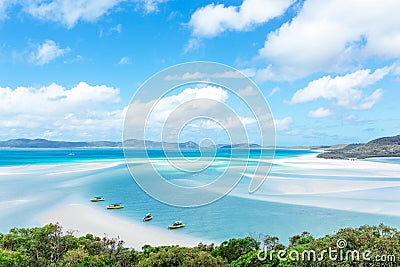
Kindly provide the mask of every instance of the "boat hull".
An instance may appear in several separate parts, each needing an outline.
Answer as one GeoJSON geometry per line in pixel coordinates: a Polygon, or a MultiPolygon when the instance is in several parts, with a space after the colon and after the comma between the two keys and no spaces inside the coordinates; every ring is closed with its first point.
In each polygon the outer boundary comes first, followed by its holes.
{"type": "Polygon", "coordinates": [[[147,217],[142,219],[144,220],[142,221],[146,222],[152,220],[153,217],[147,217]]]}
{"type": "Polygon", "coordinates": [[[171,229],[176,229],[181,228],[185,226],[185,224],[180,224],[182,225],[169,225],[168,228],[171,229]]]}
{"type": "Polygon", "coordinates": [[[104,198],[100,199],[96,199],[94,198],[89,200],[92,202],[98,202],[106,200],[104,198]]]}
{"type": "Polygon", "coordinates": [[[107,209],[120,209],[124,208],[124,206],[107,206],[107,209]]]}

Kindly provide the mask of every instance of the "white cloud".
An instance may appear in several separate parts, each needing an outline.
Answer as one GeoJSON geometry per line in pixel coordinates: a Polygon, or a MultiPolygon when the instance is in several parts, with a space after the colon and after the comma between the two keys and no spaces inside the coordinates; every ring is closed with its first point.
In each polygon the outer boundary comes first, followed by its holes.
{"type": "Polygon", "coordinates": [[[353,114],[349,114],[345,116],[344,115],[344,120],[355,120],[358,118],[353,114]]]}
{"type": "Polygon", "coordinates": [[[192,15],[189,24],[192,30],[194,36],[207,37],[213,37],[227,30],[244,31],[248,30],[257,25],[268,22],[271,19],[282,15],[285,11],[293,2],[292,0],[243,0],[241,6],[225,6],[222,4],[210,4],[195,11],[192,15]]]}
{"type": "Polygon", "coordinates": [[[65,25],[66,27],[71,28],[79,21],[86,21],[93,22],[108,12],[123,0],[88,0],[72,1],[56,0],[44,2],[40,0],[34,0],[29,2],[29,4],[25,6],[25,11],[36,18],[48,21],[52,21],[59,22],[65,25]]]}
{"type": "Polygon", "coordinates": [[[121,58],[118,63],[119,65],[124,64],[130,64],[131,62],[130,58],[125,56],[121,58]]]}
{"type": "Polygon", "coordinates": [[[196,50],[200,48],[201,42],[199,38],[191,38],[188,42],[184,48],[184,52],[185,54],[189,52],[190,51],[196,50]]]}
{"type": "Polygon", "coordinates": [[[252,117],[245,117],[239,116],[240,121],[244,124],[242,125],[246,125],[253,124],[257,123],[257,119],[252,117]]]}
{"type": "Polygon", "coordinates": [[[324,118],[333,115],[333,113],[328,109],[326,109],[322,107],[318,108],[319,109],[309,111],[308,115],[309,117],[318,118],[324,118]]]}
{"type": "Polygon", "coordinates": [[[251,86],[247,86],[247,87],[238,91],[238,94],[243,97],[252,96],[258,95],[256,94],[258,93],[255,88],[251,86]]]}
{"type": "Polygon", "coordinates": [[[17,4],[22,7],[23,11],[38,19],[49,21],[57,22],[62,24],[68,28],[72,28],[80,21],[94,22],[103,16],[113,11],[120,3],[127,2],[136,3],[138,8],[144,10],[146,14],[149,13],[158,12],[158,5],[168,0],[78,0],[74,1],[58,0],[51,0],[47,1],[41,0],[0,0],[0,20],[7,17],[7,8],[17,4]]]}
{"type": "Polygon", "coordinates": [[[92,86],[86,83],[82,82],[69,89],[53,83],[47,86],[39,87],[18,87],[14,89],[0,87],[0,126],[9,138],[9,133],[14,133],[10,136],[32,138],[48,136],[58,139],[78,140],[81,139],[115,139],[115,137],[120,135],[120,130],[124,115],[124,109],[110,109],[109,107],[119,102],[119,90],[115,88],[102,85],[92,86]]]}
{"type": "Polygon", "coordinates": [[[245,69],[240,69],[241,72],[248,77],[254,77],[256,74],[257,73],[257,69],[253,68],[243,68],[245,69]]]}
{"type": "Polygon", "coordinates": [[[226,72],[217,73],[219,72],[213,73],[193,72],[186,72],[182,74],[168,75],[164,77],[164,79],[169,81],[174,80],[187,80],[206,79],[211,77],[216,78],[235,78],[240,79],[244,78],[243,74],[237,71],[224,71],[226,72]]]}
{"type": "Polygon", "coordinates": [[[280,88],[278,87],[274,87],[268,95],[270,97],[271,97],[280,91],[280,88]]]}
{"type": "Polygon", "coordinates": [[[79,82],[75,87],[68,89],[54,83],[47,86],[37,88],[33,87],[18,87],[14,89],[0,87],[0,114],[3,115],[30,114],[41,115],[62,114],[71,112],[80,107],[92,108],[99,103],[114,103],[119,101],[119,90],[114,88],[103,85],[92,86],[84,82],[79,82]]]}
{"type": "Polygon", "coordinates": [[[206,129],[207,130],[212,129],[219,130],[223,130],[223,128],[230,130],[240,127],[245,127],[257,123],[257,120],[255,118],[251,117],[233,116],[235,117],[224,117],[221,125],[212,120],[206,119],[198,119],[192,122],[191,122],[190,126],[195,128],[199,128],[198,132],[199,131],[206,129]]]}
{"type": "Polygon", "coordinates": [[[167,75],[164,79],[168,81],[175,80],[191,80],[200,79],[208,77],[209,74],[199,72],[195,72],[191,73],[192,72],[187,72],[181,75],[176,74],[174,75],[167,75]]]}
{"type": "Polygon", "coordinates": [[[352,109],[359,110],[368,110],[372,108],[376,103],[382,99],[383,95],[383,90],[381,89],[376,89],[371,95],[366,97],[357,105],[353,107],[352,108],[352,109]]]}
{"type": "Polygon", "coordinates": [[[116,33],[121,33],[122,31],[122,24],[117,24],[117,25],[111,28],[110,28],[109,32],[111,33],[115,32],[116,33]]]}
{"type": "MultiPolygon", "coordinates": [[[[180,106],[186,102],[196,99],[209,99],[214,100],[218,102],[223,103],[228,99],[228,92],[219,87],[209,86],[202,88],[187,88],[177,95],[170,96],[160,99],[152,112],[151,116],[149,118],[150,121],[154,121],[164,123],[165,121],[171,113],[173,111],[180,106]]],[[[203,107],[196,107],[202,110],[207,111],[210,107],[205,106],[203,107]]],[[[209,112],[204,112],[205,115],[209,112]]],[[[186,114],[183,116],[186,117],[186,114]]]]}
{"type": "Polygon", "coordinates": [[[16,1],[14,0],[0,0],[0,21],[5,19],[6,17],[7,19],[7,11],[8,7],[9,7],[16,1]]]}
{"type": "Polygon", "coordinates": [[[340,72],[344,70],[349,70],[352,66],[357,65],[372,57],[378,57],[382,59],[397,59],[400,55],[400,28],[393,25],[400,25],[400,17],[398,13],[400,2],[395,0],[367,1],[350,0],[346,1],[338,0],[309,0],[304,2],[303,8],[293,20],[283,25],[277,30],[269,34],[263,48],[259,50],[259,55],[268,62],[267,66],[258,72],[258,80],[291,80],[303,77],[313,73],[322,71],[329,72],[340,72]]]}
{"type": "Polygon", "coordinates": [[[395,75],[400,75],[400,62],[398,61],[393,64],[393,69],[392,73],[395,75]]]}
{"type": "MultiPolygon", "coordinates": [[[[176,142],[179,135],[182,140],[190,140],[198,142],[200,137],[207,137],[211,138],[217,142],[222,142],[221,138],[225,138],[227,132],[234,143],[239,142],[246,142],[255,136],[258,136],[260,130],[257,123],[261,118],[256,119],[250,110],[245,111],[240,108],[237,102],[228,100],[230,95],[228,91],[216,86],[208,85],[204,87],[187,88],[175,95],[169,95],[162,98],[158,101],[155,100],[146,102],[135,101],[130,104],[125,125],[129,129],[141,129],[145,123],[146,125],[145,137],[140,131],[130,131],[128,139],[132,138],[154,140],[162,140],[172,142],[176,142]]],[[[266,122],[272,122],[271,117],[266,114],[264,119],[270,119],[266,122]]],[[[229,142],[228,139],[223,142],[229,142]]]]}
{"type": "Polygon", "coordinates": [[[158,12],[159,10],[159,5],[162,3],[167,2],[167,0],[135,0],[135,2],[138,2],[142,9],[147,13],[151,13],[158,12]]]}
{"type": "Polygon", "coordinates": [[[243,74],[238,71],[226,71],[224,72],[218,73],[218,72],[213,74],[213,77],[218,78],[232,78],[241,79],[243,78],[243,74]]]}
{"type": "MultiPolygon", "coordinates": [[[[161,133],[164,132],[168,136],[164,136],[164,141],[176,141],[177,136],[179,135],[180,127],[182,127],[191,120],[197,117],[199,113],[213,118],[226,117],[226,115],[221,113],[219,103],[223,104],[228,98],[228,92],[219,87],[209,86],[199,88],[187,88],[176,95],[165,96],[159,100],[153,100],[146,102],[135,101],[130,104],[128,112],[128,119],[125,123],[125,126],[133,129],[142,129],[143,125],[146,125],[146,136],[141,135],[140,131],[132,132],[130,138],[153,140],[161,140],[161,133]]],[[[198,119],[187,126],[198,129],[193,131],[198,132],[202,126],[211,127],[209,123],[207,124],[206,120],[198,119]]]]}
{"type": "Polygon", "coordinates": [[[279,131],[281,131],[288,130],[290,126],[293,122],[293,121],[292,117],[286,117],[282,119],[275,119],[274,121],[276,130],[279,131]]]}
{"type": "Polygon", "coordinates": [[[39,45],[38,46],[36,51],[31,53],[30,57],[30,61],[35,64],[38,65],[44,65],[49,63],[53,60],[64,55],[66,53],[70,51],[69,47],[65,48],[61,48],[52,40],[46,40],[45,42],[39,45]]]}
{"type": "Polygon", "coordinates": [[[365,96],[363,92],[360,88],[364,88],[375,83],[385,77],[393,67],[383,67],[385,68],[378,69],[373,72],[368,69],[361,70],[342,76],[337,76],[333,78],[328,75],[311,82],[303,89],[297,91],[293,96],[290,102],[293,104],[304,103],[319,99],[336,100],[335,104],[350,109],[369,109],[382,98],[382,90],[380,89],[375,90],[370,96],[365,96]]]}

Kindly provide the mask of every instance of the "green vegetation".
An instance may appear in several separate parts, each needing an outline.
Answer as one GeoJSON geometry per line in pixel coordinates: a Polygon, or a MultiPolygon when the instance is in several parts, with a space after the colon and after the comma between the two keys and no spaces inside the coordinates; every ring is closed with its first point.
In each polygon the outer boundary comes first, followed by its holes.
{"type": "Polygon", "coordinates": [[[50,224],[40,228],[18,229],[11,229],[8,234],[0,234],[0,267],[13,266],[139,266],[158,266],[162,267],[177,266],[207,266],[256,267],[260,266],[271,267],[318,266],[399,266],[400,261],[400,231],[382,224],[378,226],[362,226],[358,228],[344,228],[334,234],[315,239],[308,231],[291,237],[287,247],[281,244],[277,237],[265,236],[261,242],[252,237],[240,238],[222,242],[220,246],[200,244],[192,248],[173,246],[152,247],[148,245],[144,246],[141,251],[125,248],[122,240],[96,237],[90,234],[80,237],[75,237],[72,232],[63,232],[61,226],[57,224],[50,224]],[[328,255],[329,250],[336,250],[334,254],[328,255]]]}
{"type": "Polygon", "coordinates": [[[371,141],[365,144],[352,144],[344,146],[337,146],[325,149],[326,152],[318,155],[319,158],[340,159],[358,158],[381,157],[400,157],[400,135],[395,136],[379,138],[371,141]]]}

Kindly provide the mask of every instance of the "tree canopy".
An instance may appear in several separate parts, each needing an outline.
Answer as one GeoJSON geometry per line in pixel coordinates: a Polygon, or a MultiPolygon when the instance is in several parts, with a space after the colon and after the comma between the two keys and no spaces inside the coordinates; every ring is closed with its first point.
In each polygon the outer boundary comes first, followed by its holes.
{"type": "Polygon", "coordinates": [[[287,247],[280,243],[278,237],[266,235],[261,241],[249,236],[242,238],[235,238],[222,242],[219,246],[200,244],[193,248],[174,246],[166,246],[154,247],[146,245],[139,251],[125,247],[123,240],[103,237],[97,237],[90,234],[76,238],[73,232],[69,231],[64,232],[60,224],[50,224],[43,227],[11,229],[8,234],[0,234],[0,267],[19,266],[125,266],[158,266],[163,267],[174,266],[205,266],[210,267],[214,266],[249,267],[331,266],[400,266],[400,233],[397,229],[381,224],[377,226],[362,226],[358,228],[344,228],[333,234],[318,238],[314,238],[310,233],[304,232],[289,238],[289,243],[287,247]]]}

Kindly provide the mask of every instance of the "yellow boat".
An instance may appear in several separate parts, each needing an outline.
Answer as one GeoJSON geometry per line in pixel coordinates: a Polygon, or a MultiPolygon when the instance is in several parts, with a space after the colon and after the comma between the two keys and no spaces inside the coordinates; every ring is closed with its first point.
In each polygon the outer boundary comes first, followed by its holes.
{"type": "Polygon", "coordinates": [[[171,225],[168,226],[169,229],[174,229],[181,228],[185,226],[186,225],[181,222],[183,221],[177,221],[171,225]]]}
{"type": "Polygon", "coordinates": [[[152,217],[150,213],[147,213],[143,219],[144,223],[145,222],[152,220],[153,217],[152,217]]]}
{"type": "Polygon", "coordinates": [[[112,204],[107,206],[107,209],[120,209],[124,208],[124,206],[118,203],[114,204],[112,204]]]}
{"type": "Polygon", "coordinates": [[[96,197],[90,199],[91,202],[95,202],[104,201],[105,199],[105,198],[100,196],[96,196],[96,197]]]}

